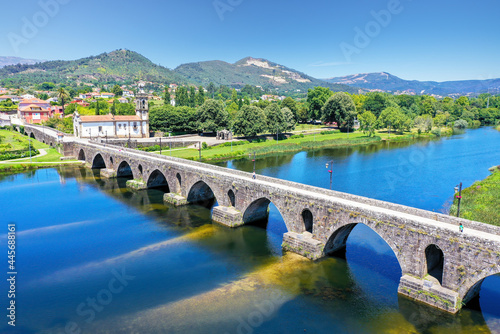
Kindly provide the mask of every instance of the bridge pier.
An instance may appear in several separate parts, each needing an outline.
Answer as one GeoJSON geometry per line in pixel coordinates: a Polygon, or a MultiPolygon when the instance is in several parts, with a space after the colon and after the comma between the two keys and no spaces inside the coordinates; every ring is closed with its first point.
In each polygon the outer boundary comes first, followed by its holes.
{"type": "Polygon", "coordinates": [[[314,239],[310,232],[304,232],[301,234],[293,232],[288,232],[284,234],[282,246],[283,250],[290,251],[298,254],[308,258],[312,260],[316,260],[324,256],[323,253],[324,245],[321,241],[314,239]]]}
{"type": "Polygon", "coordinates": [[[179,206],[188,205],[189,203],[186,198],[180,195],[181,194],[171,193],[165,193],[163,199],[163,201],[174,205],[175,206],[179,206]]]}
{"type": "Polygon", "coordinates": [[[144,190],[148,188],[147,184],[143,181],[141,180],[137,180],[133,179],[135,180],[128,180],[126,183],[127,188],[131,189],[132,190],[144,190]]]}
{"type": "Polygon", "coordinates": [[[213,208],[212,215],[212,220],[216,222],[233,228],[238,227],[244,224],[243,217],[242,213],[233,207],[217,206],[213,208]]]}
{"type": "Polygon", "coordinates": [[[104,169],[100,169],[100,177],[103,178],[116,178],[117,176],[117,174],[115,170],[114,169],[110,169],[102,168],[104,169]]]}
{"type": "Polygon", "coordinates": [[[398,289],[398,293],[413,299],[451,313],[456,313],[462,308],[462,301],[460,300],[458,292],[445,288],[433,281],[425,279],[421,279],[408,275],[403,275],[400,280],[400,283],[398,289]]]}

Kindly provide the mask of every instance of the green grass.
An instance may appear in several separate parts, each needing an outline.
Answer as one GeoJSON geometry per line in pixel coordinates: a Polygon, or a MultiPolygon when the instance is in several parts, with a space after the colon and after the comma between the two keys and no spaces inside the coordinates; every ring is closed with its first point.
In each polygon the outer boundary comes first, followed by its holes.
{"type": "MultiPolygon", "coordinates": [[[[460,217],[493,225],[500,226],[500,171],[497,167],[492,174],[485,179],[484,180],[475,182],[471,187],[462,190],[462,197],[460,211],[460,217]]],[[[458,203],[458,199],[456,197],[450,211],[450,215],[456,216],[458,203]]]]}
{"type": "MultiPolygon", "coordinates": [[[[4,161],[5,163],[0,163],[0,172],[19,172],[27,170],[50,167],[55,167],[61,165],[67,165],[73,163],[80,163],[75,160],[70,160],[63,162],[60,160],[61,154],[54,148],[33,139],[31,139],[31,146],[37,149],[45,149],[47,153],[46,155],[41,157],[33,156],[30,163],[30,157],[13,161],[4,161]]],[[[2,136],[2,144],[9,143],[15,148],[24,148],[29,141],[28,137],[16,132],[5,130],[0,130],[0,136],[2,136]]]]}

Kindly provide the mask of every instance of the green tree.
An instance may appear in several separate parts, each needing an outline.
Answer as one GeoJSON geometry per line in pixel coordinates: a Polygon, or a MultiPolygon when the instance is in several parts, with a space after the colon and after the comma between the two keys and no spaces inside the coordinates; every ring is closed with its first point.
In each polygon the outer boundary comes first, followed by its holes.
{"type": "Polygon", "coordinates": [[[60,103],[62,107],[63,115],[64,115],[65,104],[70,98],[68,92],[62,87],[58,89],[57,96],[60,103]]]}
{"type": "Polygon", "coordinates": [[[116,115],[117,114],[116,99],[116,97],[113,101],[112,105],[110,109],[110,113],[113,115],[116,115]]]}
{"type": "Polygon", "coordinates": [[[166,105],[170,105],[171,101],[171,99],[168,85],[166,85],[165,87],[164,98],[163,96],[164,104],[166,105]]]}
{"type": "Polygon", "coordinates": [[[370,137],[374,135],[376,126],[377,120],[376,116],[370,111],[366,111],[358,116],[358,120],[360,121],[360,127],[364,134],[368,133],[370,137]]]}
{"type": "Polygon", "coordinates": [[[356,109],[354,103],[352,99],[348,94],[341,92],[335,94],[328,99],[324,105],[321,110],[321,119],[325,122],[336,122],[339,127],[342,131],[352,129],[354,124],[354,120],[356,113],[356,109]]]}
{"type": "Polygon", "coordinates": [[[213,100],[214,96],[214,95],[217,90],[217,89],[213,82],[210,82],[207,88],[207,91],[209,95],[213,100]]]}
{"type": "Polygon", "coordinates": [[[304,106],[302,106],[302,107],[298,109],[297,115],[298,121],[303,122],[307,122],[308,118],[308,112],[306,107],[304,106]]]}
{"type": "Polygon", "coordinates": [[[227,129],[229,122],[229,116],[228,112],[224,108],[222,102],[211,99],[208,99],[198,110],[198,130],[206,132],[215,132],[220,130],[227,129]]]}
{"type": "Polygon", "coordinates": [[[179,87],[178,87],[176,91],[176,106],[188,106],[189,104],[189,99],[188,95],[187,88],[183,86],[179,87]]]}
{"type": "Polygon", "coordinates": [[[279,134],[281,132],[286,128],[282,112],[278,105],[275,103],[271,103],[270,105],[265,108],[264,112],[266,117],[267,123],[267,130],[271,133],[275,133],[279,134]]]}
{"type": "Polygon", "coordinates": [[[415,118],[414,122],[414,126],[417,128],[419,132],[430,132],[432,129],[433,124],[433,120],[430,115],[423,115],[415,118]]]}
{"type": "Polygon", "coordinates": [[[115,94],[115,97],[122,96],[123,96],[123,91],[121,87],[117,84],[115,85],[114,85],[112,89],[112,93],[115,94]]]}
{"type": "Polygon", "coordinates": [[[371,111],[378,118],[382,111],[390,105],[387,97],[386,94],[376,92],[374,93],[368,93],[363,105],[363,109],[367,111],[371,111]]]}
{"type": "Polygon", "coordinates": [[[233,130],[235,134],[240,134],[248,137],[255,136],[260,133],[264,132],[266,129],[266,121],[264,111],[260,108],[253,106],[244,105],[236,114],[233,125],[233,130]]]}
{"type": "Polygon", "coordinates": [[[195,88],[194,86],[190,86],[189,95],[189,106],[191,107],[195,107],[196,105],[196,93],[195,88]]]}
{"type": "Polygon", "coordinates": [[[231,98],[232,102],[236,103],[237,105],[238,101],[238,98],[236,90],[234,88],[232,89],[231,98]]]}
{"type": "Polygon", "coordinates": [[[323,87],[318,86],[313,89],[308,90],[307,98],[307,102],[309,106],[309,117],[315,119],[319,119],[321,116],[321,110],[326,101],[334,94],[330,89],[323,87]]]}
{"type": "Polygon", "coordinates": [[[288,107],[285,107],[281,109],[282,115],[283,113],[284,129],[286,131],[290,131],[294,130],[296,123],[295,117],[294,116],[292,112],[288,107]]]}
{"type": "Polygon", "coordinates": [[[198,87],[198,92],[196,96],[196,105],[201,106],[205,101],[205,92],[203,87],[201,86],[198,87]]]}
{"type": "Polygon", "coordinates": [[[294,99],[290,97],[286,97],[282,102],[281,107],[284,108],[286,107],[287,108],[291,111],[295,119],[297,120],[297,114],[298,110],[297,105],[294,99]]]}
{"type": "Polygon", "coordinates": [[[402,132],[404,129],[408,129],[411,125],[411,121],[402,111],[399,107],[388,107],[382,111],[378,119],[378,123],[380,127],[385,127],[389,130],[394,129],[398,130],[402,132]]]}
{"type": "Polygon", "coordinates": [[[468,97],[464,96],[460,96],[455,102],[455,104],[463,106],[469,106],[469,101],[468,97]]]}

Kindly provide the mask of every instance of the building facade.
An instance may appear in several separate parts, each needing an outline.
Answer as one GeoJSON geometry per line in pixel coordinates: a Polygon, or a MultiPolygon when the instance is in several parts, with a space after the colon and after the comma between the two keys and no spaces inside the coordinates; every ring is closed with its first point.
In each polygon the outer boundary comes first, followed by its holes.
{"type": "Polygon", "coordinates": [[[95,138],[99,137],[104,138],[149,138],[149,115],[148,96],[142,92],[137,94],[136,103],[136,115],[111,115],[113,114],[94,116],[82,116],[75,112],[73,116],[74,135],[80,138],[95,138]]]}
{"type": "Polygon", "coordinates": [[[49,119],[50,109],[50,103],[41,99],[33,98],[28,99],[24,99],[19,102],[18,109],[18,118],[29,124],[39,124],[49,119]]]}

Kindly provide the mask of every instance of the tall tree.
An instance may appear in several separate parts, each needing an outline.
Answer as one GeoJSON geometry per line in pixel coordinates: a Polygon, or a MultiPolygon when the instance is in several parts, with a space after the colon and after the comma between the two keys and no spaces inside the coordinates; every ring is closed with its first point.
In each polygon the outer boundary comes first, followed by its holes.
{"type": "Polygon", "coordinates": [[[295,118],[292,112],[288,107],[285,107],[281,109],[282,115],[283,113],[284,129],[286,131],[291,131],[295,128],[296,122],[295,118]]]}
{"type": "Polygon", "coordinates": [[[189,106],[191,107],[195,107],[196,105],[196,93],[195,88],[194,86],[190,86],[189,95],[189,106]]]}
{"type": "Polygon", "coordinates": [[[340,92],[335,94],[329,98],[322,108],[320,113],[322,114],[321,119],[325,122],[336,122],[339,128],[343,131],[347,129],[352,129],[354,124],[354,120],[356,113],[356,108],[354,103],[352,99],[348,94],[340,92]]]}
{"type": "Polygon", "coordinates": [[[214,95],[217,90],[217,89],[213,82],[210,82],[207,88],[208,93],[211,98],[213,99],[214,97],[214,95]]]}
{"type": "Polygon", "coordinates": [[[64,116],[64,112],[65,104],[69,99],[70,98],[69,95],[66,90],[62,87],[58,89],[58,94],[57,92],[58,99],[62,107],[63,114],[64,116]]]}
{"type": "Polygon", "coordinates": [[[282,102],[281,107],[284,108],[286,107],[287,108],[291,111],[295,119],[297,120],[297,114],[298,110],[297,105],[294,99],[290,97],[286,97],[282,102]]]}
{"type": "Polygon", "coordinates": [[[283,115],[279,106],[275,103],[272,103],[266,107],[264,111],[266,117],[267,123],[267,128],[270,133],[275,133],[279,134],[279,133],[284,131],[285,127],[283,115]]]}
{"type": "Polygon", "coordinates": [[[112,89],[112,93],[115,94],[115,97],[120,96],[124,95],[123,94],[123,91],[120,86],[116,84],[112,89]]]}
{"type": "Polygon", "coordinates": [[[220,130],[227,129],[229,122],[229,116],[228,112],[224,108],[222,102],[211,99],[208,99],[198,110],[198,130],[201,131],[215,132],[220,130]]]}
{"type": "Polygon", "coordinates": [[[196,105],[201,106],[205,101],[205,92],[203,87],[201,86],[198,87],[198,92],[196,96],[196,105]]]}
{"type": "Polygon", "coordinates": [[[411,120],[408,118],[406,116],[399,107],[388,107],[382,111],[378,119],[378,123],[380,126],[388,128],[388,130],[394,129],[398,130],[402,132],[404,129],[408,129],[411,125],[411,120]]]}
{"type": "Polygon", "coordinates": [[[165,87],[164,98],[163,96],[164,104],[165,105],[170,105],[171,101],[171,99],[168,85],[166,85],[165,87]]]}
{"type": "Polygon", "coordinates": [[[364,133],[369,135],[370,137],[374,135],[377,119],[375,115],[370,111],[366,111],[357,117],[360,122],[360,127],[363,132],[364,133]]]}
{"type": "Polygon", "coordinates": [[[307,98],[307,102],[309,106],[309,117],[315,119],[319,119],[321,116],[321,109],[325,103],[333,94],[331,90],[327,88],[318,86],[313,89],[308,90],[307,98]]]}
{"type": "Polygon", "coordinates": [[[260,133],[264,132],[266,129],[266,120],[264,112],[262,109],[255,106],[244,105],[236,114],[232,129],[235,134],[241,134],[245,136],[255,136],[260,133]]]}
{"type": "Polygon", "coordinates": [[[179,87],[178,87],[176,91],[176,106],[188,106],[189,104],[189,99],[188,95],[187,88],[183,86],[179,87]]]}

